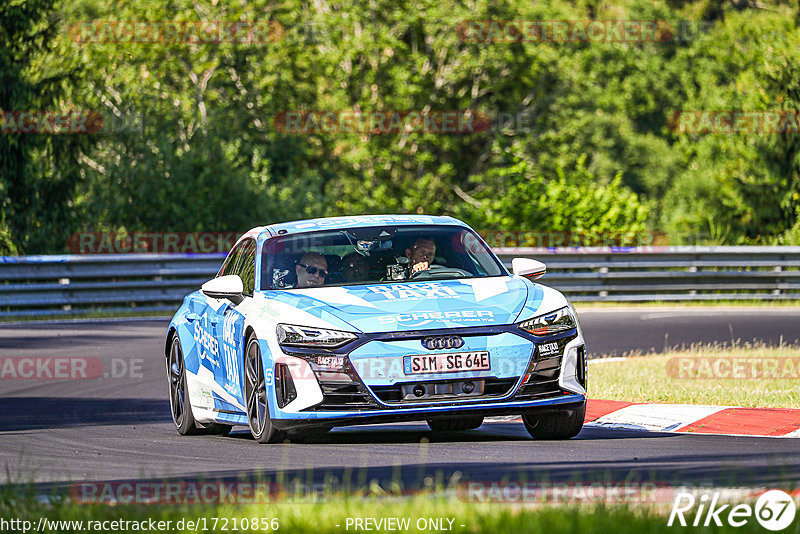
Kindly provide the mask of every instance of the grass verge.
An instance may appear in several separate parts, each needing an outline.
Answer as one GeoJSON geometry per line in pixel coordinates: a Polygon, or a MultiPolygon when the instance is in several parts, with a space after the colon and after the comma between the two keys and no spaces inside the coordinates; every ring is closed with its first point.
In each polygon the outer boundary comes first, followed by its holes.
{"type": "Polygon", "coordinates": [[[589,378],[590,396],[594,398],[640,402],[737,406],[748,407],[800,408],[800,346],[769,347],[761,345],[699,345],[685,350],[673,351],[661,354],[633,355],[621,360],[604,361],[600,359],[590,361],[589,378]]]}

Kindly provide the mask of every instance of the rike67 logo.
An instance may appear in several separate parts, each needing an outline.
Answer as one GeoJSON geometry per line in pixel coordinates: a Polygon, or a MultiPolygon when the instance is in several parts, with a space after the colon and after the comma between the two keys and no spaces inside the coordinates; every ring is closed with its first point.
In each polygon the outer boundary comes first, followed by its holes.
{"type": "Polygon", "coordinates": [[[721,497],[720,492],[715,492],[711,495],[704,493],[697,499],[693,493],[680,492],[676,494],[667,525],[689,526],[688,520],[693,527],[702,526],[707,527],[713,524],[720,527],[726,522],[733,527],[740,527],[745,525],[754,517],[762,527],[771,531],[780,531],[785,529],[794,522],[796,511],[796,506],[791,496],[786,492],[779,490],[769,490],[762,494],[757,500],[754,506],[750,504],[740,504],[733,506],[729,504],[719,504],[721,497]]]}

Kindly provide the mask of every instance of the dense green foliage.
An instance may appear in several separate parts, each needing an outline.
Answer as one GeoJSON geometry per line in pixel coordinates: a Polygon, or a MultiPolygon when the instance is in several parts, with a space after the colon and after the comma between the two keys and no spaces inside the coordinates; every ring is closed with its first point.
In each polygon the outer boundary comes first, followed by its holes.
{"type": "Polygon", "coordinates": [[[800,136],[796,133],[682,133],[675,131],[675,115],[682,110],[800,110],[800,14],[795,1],[757,2],[717,0],[505,1],[438,2],[430,0],[230,2],[75,0],[9,0],[0,5],[0,110],[93,110],[102,115],[135,118],[114,131],[77,135],[0,133],[0,237],[0,252],[61,252],[70,233],[81,230],[176,231],[226,231],[303,217],[389,212],[452,214],[483,230],[561,231],[592,234],[667,233],[671,243],[702,241],[723,244],[800,244],[800,136]],[[304,110],[359,111],[445,111],[470,109],[490,117],[489,127],[473,133],[285,133],[275,126],[280,113],[304,110]],[[77,42],[72,23],[106,21],[273,21],[284,29],[271,42],[202,44],[77,42]],[[465,20],[590,20],[658,20],[663,42],[488,42],[463,38],[465,20]]]}

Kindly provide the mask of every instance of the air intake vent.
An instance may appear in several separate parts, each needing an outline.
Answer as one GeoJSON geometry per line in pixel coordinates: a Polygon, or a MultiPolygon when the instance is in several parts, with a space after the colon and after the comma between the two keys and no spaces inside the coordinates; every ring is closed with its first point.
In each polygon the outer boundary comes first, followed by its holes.
{"type": "Polygon", "coordinates": [[[276,393],[278,406],[282,408],[297,398],[297,394],[295,386],[288,367],[286,364],[276,364],[275,372],[276,382],[276,393]]]}

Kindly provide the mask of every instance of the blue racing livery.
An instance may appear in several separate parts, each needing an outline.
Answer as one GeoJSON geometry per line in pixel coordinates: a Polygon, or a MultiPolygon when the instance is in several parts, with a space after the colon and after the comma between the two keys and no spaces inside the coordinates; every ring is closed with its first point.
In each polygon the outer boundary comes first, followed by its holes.
{"type": "Polygon", "coordinates": [[[346,425],[423,420],[436,432],[476,429],[486,416],[519,415],[533,438],[562,439],[577,435],[583,423],[586,399],[586,350],[576,313],[561,293],[533,281],[544,273],[544,265],[532,259],[514,258],[511,274],[471,227],[451,217],[390,215],[343,217],[291,222],[256,228],[242,236],[227,256],[217,276],[186,297],[170,323],[164,350],[173,419],[180,434],[227,433],[233,425],[245,425],[260,443],[292,439],[346,425]]]}

